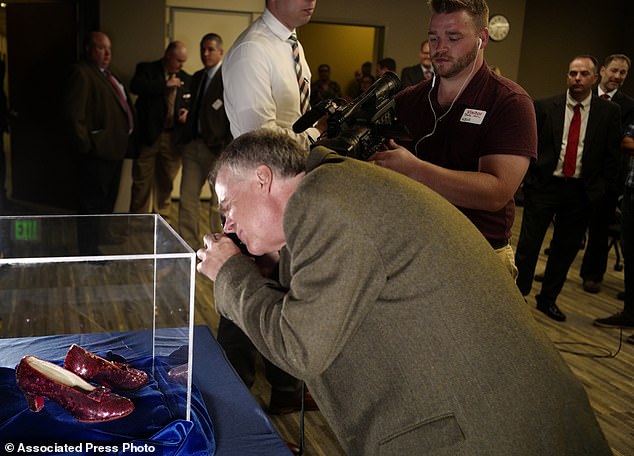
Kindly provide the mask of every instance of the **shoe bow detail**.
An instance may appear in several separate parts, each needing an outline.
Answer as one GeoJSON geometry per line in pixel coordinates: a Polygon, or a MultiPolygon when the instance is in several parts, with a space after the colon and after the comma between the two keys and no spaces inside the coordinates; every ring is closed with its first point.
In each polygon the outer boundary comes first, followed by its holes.
{"type": "Polygon", "coordinates": [[[149,377],[144,371],[133,368],[126,364],[107,360],[90,352],[75,344],[69,348],[64,361],[64,367],[79,376],[87,380],[90,380],[113,389],[128,390],[136,390],[146,385],[149,381],[149,377]]]}

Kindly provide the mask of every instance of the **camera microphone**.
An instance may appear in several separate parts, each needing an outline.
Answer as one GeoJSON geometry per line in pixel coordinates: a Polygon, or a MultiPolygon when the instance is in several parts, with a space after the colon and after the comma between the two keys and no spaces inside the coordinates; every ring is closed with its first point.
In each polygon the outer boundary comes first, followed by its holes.
{"type": "Polygon", "coordinates": [[[311,127],[324,115],[334,113],[337,108],[337,104],[331,99],[321,101],[297,119],[292,126],[293,132],[300,133],[311,127]]]}

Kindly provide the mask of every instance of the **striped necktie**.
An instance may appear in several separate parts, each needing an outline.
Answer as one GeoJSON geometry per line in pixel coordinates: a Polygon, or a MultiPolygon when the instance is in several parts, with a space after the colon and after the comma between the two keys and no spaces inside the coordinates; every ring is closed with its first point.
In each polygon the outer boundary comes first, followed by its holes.
{"type": "Polygon", "coordinates": [[[296,74],[300,93],[300,111],[302,115],[308,110],[309,102],[309,84],[307,80],[303,78],[302,71],[302,65],[301,65],[297,38],[295,34],[292,34],[289,38],[291,45],[293,54],[294,64],[296,74]]]}
{"type": "MultiPolygon", "coordinates": [[[[177,92],[177,87],[171,87],[167,89],[166,99],[167,103],[167,114],[164,123],[164,128],[171,129],[174,125],[175,104],[177,92]]],[[[171,78],[176,77],[176,73],[167,73],[165,78],[166,82],[171,78]]]]}

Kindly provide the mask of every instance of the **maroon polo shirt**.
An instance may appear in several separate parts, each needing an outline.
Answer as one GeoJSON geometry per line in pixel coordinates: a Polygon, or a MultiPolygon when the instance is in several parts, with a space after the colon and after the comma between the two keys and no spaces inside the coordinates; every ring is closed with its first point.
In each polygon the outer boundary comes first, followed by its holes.
{"type": "MultiPolygon", "coordinates": [[[[506,154],[527,156],[533,159],[537,158],[537,136],[535,114],[532,100],[521,86],[492,72],[485,62],[472,79],[447,114],[436,102],[438,87],[432,88],[432,81],[426,81],[401,91],[396,97],[396,109],[398,118],[408,129],[414,141],[406,146],[421,159],[448,169],[464,171],[477,171],[480,157],[495,154],[506,154]],[[419,142],[425,135],[433,132],[435,120],[428,96],[432,89],[431,99],[437,118],[446,115],[438,121],[433,135],[419,142]]],[[[510,239],[515,213],[514,199],[510,199],[503,208],[495,212],[458,207],[490,242],[510,239]]]]}

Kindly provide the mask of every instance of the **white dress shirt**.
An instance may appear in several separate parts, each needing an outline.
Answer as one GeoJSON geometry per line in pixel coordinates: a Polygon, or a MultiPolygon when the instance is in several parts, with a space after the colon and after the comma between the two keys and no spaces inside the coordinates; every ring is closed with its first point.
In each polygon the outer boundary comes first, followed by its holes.
{"type": "MultiPolygon", "coordinates": [[[[292,130],[292,125],[300,116],[300,95],[289,37],[295,30],[290,30],[275,18],[269,10],[265,9],[263,14],[238,37],[224,58],[223,69],[224,99],[226,112],[230,122],[231,134],[236,137],[246,132],[263,127],[285,131],[294,137],[303,145],[309,147],[309,136],[316,139],[319,135],[319,130],[311,128],[300,134],[295,134],[292,130]]],[[[299,49],[303,76],[310,84],[311,74],[300,42],[299,49]]]]}
{"type": "Polygon", "coordinates": [[[601,87],[600,84],[597,88],[597,93],[599,97],[602,97],[604,94],[608,96],[607,100],[612,100],[618,89],[615,89],[609,92],[604,91],[601,87]]]}
{"type": "MultiPolygon", "coordinates": [[[[581,164],[585,140],[587,125],[590,110],[591,94],[587,98],[580,102],[581,106],[580,111],[580,128],[576,159],[576,167],[574,175],[570,177],[579,178],[581,175],[581,164]]],[[[561,151],[558,163],[553,175],[560,177],[564,177],[563,168],[564,160],[570,126],[574,112],[574,107],[579,103],[567,93],[566,102],[566,106],[564,122],[561,151]]]]}

